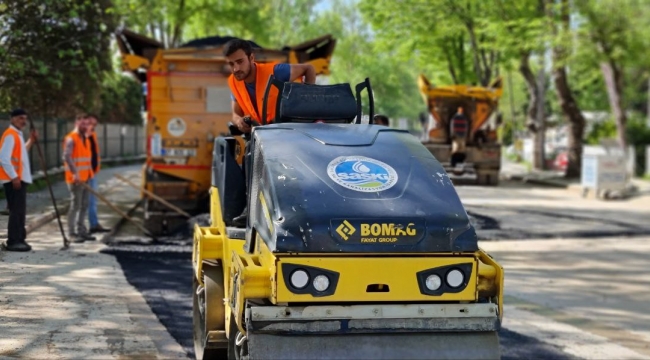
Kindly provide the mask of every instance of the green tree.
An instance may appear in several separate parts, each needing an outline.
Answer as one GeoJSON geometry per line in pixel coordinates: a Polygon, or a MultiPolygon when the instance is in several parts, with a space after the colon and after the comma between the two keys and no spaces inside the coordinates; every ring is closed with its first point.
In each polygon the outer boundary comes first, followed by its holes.
{"type": "Polygon", "coordinates": [[[80,0],[47,0],[37,1],[4,0],[0,6],[0,98],[7,102],[2,107],[22,106],[28,109],[31,113],[46,116],[57,115],[70,116],[78,109],[82,109],[92,106],[99,96],[99,88],[104,72],[111,69],[111,59],[109,51],[110,37],[113,30],[114,23],[109,0],[90,1],[80,0]]]}
{"type": "Polygon", "coordinates": [[[229,35],[245,38],[256,37],[259,41],[266,42],[269,36],[265,34],[266,27],[264,14],[268,12],[268,3],[250,0],[114,0],[116,11],[122,20],[124,26],[136,32],[160,41],[166,47],[176,47],[187,41],[195,38],[219,35],[229,35]]]}
{"type": "Polygon", "coordinates": [[[498,73],[499,51],[487,45],[493,41],[493,33],[485,30],[487,14],[493,12],[493,6],[482,1],[472,0],[406,0],[398,2],[390,0],[361,0],[359,9],[371,23],[384,50],[393,50],[405,60],[415,59],[415,64],[431,75],[431,79],[435,82],[461,84],[478,84],[487,86],[498,73]]]}
{"type": "Polygon", "coordinates": [[[393,118],[402,117],[412,119],[417,119],[419,113],[424,109],[417,87],[417,71],[412,61],[404,61],[396,55],[396,51],[382,51],[373,38],[370,27],[358,13],[354,2],[335,1],[331,10],[325,12],[315,19],[311,26],[317,29],[328,29],[337,39],[336,49],[332,60],[330,82],[334,83],[347,82],[354,84],[362,81],[366,78],[370,78],[375,98],[375,113],[380,113],[393,118]]]}
{"type": "Polygon", "coordinates": [[[565,176],[571,178],[580,177],[584,134],[586,122],[569,82],[567,71],[567,66],[572,58],[571,48],[573,43],[570,30],[571,20],[571,8],[568,0],[562,0],[557,4],[552,0],[545,0],[545,6],[552,43],[553,73],[554,84],[561,109],[569,124],[568,164],[565,176]]]}
{"type": "Polygon", "coordinates": [[[124,122],[138,125],[142,124],[141,108],[143,97],[142,88],[139,82],[132,77],[123,75],[118,73],[113,73],[108,76],[106,76],[102,84],[102,90],[98,112],[102,122],[124,123],[124,122]]]}
{"type": "Polygon", "coordinates": [[[626,134],[627,115],[626,110],[625,87],[626,83],[625,70],[640,65],[644,66],[648,65],[646,53],[648,23],[641,15],[644,11],[644,7],[640,2],[633,0],[582,0],[576,2],[579,10],[585,21],[580,33],[592,54],[595,62],[597,62],[601,71],[607,92],[610,108],[616,121],[619,144],[625,149],[627,145],[626,134]]]}

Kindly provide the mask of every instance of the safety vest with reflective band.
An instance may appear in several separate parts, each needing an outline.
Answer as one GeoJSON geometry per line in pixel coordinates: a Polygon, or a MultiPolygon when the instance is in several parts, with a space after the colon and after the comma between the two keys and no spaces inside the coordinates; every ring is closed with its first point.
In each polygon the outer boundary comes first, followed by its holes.
{"type": "MultiPolygon", "coordinates": [[[[263,64],[255,63],[256,67],[256,77],[255,82],[257,109],[259,110],[259,115],[255,108],[251,100],[244,81],[237,81],[231,73],[228,80],[230,89],[239,105],[242,109],[245,115],[250,115],[251,118],[261,124],[262,120],[263,103],[264,95],[270,76],[273,75],[275,63],[267,63],[263,64]]],[[[274,121],[276,110],[276,104],[278,93],[278,89],[272,85],[269,94],[267,104],[267,124],[274,121]]]]}
{"type": "Polygon", "coordinates": [[[468,130],[468,121],[466,118],[459,116],[454,116],[452,120],[452,130],[454,134],[462,136],[466,135],[468,130]]]}
{"type": "MultiPolygon", "coordinates": [[[[101,165],[101,160],[100,156],[99,147],[97,139],[97,133],[93,131],[94,132],[90,135],[93,137],[94,143],[95,151],[97,158],[97,168],[93,170],[93,175],[95,175],[99,172],[101,165]]],[[[92,158],[91,159],[91,167],[92,165],[92,158]]],[[[91,157],[92,157],[92,153],[91,152],[91,157]]]]}
{"type": "MultiPolygon", "coordinates": [[[[64,140],[64,150],[66,142],[71,138],[74,143],[72,157],[80,181],[86,181],[92,177],[91,160],[91,150],[88,138],[82,138],[80,134],[75,130],[67,135],[64,140]]],[[[65,170],[66,183],[73,183],[73,173],[68,167],[67,163],[64,164],[65,170]]]]}
{"type": "MultiPolygon", "coordinates": [[[[8,136],[13,136],[14,140],[14,144],[11,155],[11,163],[15,170],[19,179],[22,179],[22,153],[20,137],[21,135],[18,131],[11,127],[9,127],[4,132],[0,141],[0,147],[8,136]]],[[[4,181],[11,180],[10,176],[6,173],[4,169],[0,165],[0,180],[4,181]]]]}

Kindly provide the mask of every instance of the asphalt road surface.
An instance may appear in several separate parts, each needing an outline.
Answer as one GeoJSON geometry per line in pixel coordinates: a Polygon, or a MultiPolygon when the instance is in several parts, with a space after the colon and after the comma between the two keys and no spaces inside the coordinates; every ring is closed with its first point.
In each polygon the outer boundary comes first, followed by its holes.
{"type": "MultiPolygon", "coordinates": [[[[192,280],[191,254],[190,250],[173,252],[161,250],[158,245],[142,246],[133,245],[129,246],[119,246],[107,251],[115,256],[122,267],[128,281],[143,294],[147,302],[161,322],[187,353],[189,358],[194,358],[192,326],[192,280]]],[[[571,359],[572,357],[563,353],[558,349],[529,337],[512,332],[507,329],[501,329],[500,338],[502,350],[502,359],[571,359]]]]}
{"type": "MultiPolygon", "coordinates": [[[[531,239],[596,238],[615,235],[650,235],[647,206],[642,199],[624,203],[608,203],[585,200],[576,195],[567,196],[567,191],[541,188],[534,188],[513,183],[505,183],[498,187],[484,187],[458,186],[457,190],[477,231],[480,240],[484,242],[512,239],[525,241],[531,239]]],[[[188,232],[174,240],[154,244],[136,237],[116,237],[112,247],[107,252],[115,256],[121,265],[129,282],[141,292],[152,309],[169,332],[185,350],[190,358],[194,357],[192,334],[191,237],[188,232]]],[[[506,325],[500,332],[503,359],[568,359],[575,358],[552,344],[509,330],[506,325]]],[[[129,233],[128,226],[123,233],[129,233]]]]}
{"type": "Polygon", "coordinates": [[[580,195],[563,189],[554,189],[522,185],[512,182],[504,182],[498,188],[463,186],[457,187],[457,191],[463,202],[473,224],[477,230],[479,240],[513,240],[575,238],[596,238],[618,236],[650,236],[650,223],[648,219],[650,208],[647,204],[648,196],[641,197],[628,201],[603,202],[591,199],[582,199],[580,195]]]}

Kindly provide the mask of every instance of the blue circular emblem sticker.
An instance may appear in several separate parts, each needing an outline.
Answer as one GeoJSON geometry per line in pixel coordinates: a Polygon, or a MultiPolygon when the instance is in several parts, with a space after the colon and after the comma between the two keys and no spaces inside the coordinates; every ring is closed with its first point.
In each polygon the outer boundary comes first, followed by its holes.
{"type": "Polygon", "coordinates": [[[394,186],[397,182],[398,176],[395,170],[390,166],[380,161],[371,158],[360,156],[341,156],[331,161],[328,166],[327,171],[330,178],[338,184],[349,189],[361,192],[375,192],[387,190],[394,186]]]}

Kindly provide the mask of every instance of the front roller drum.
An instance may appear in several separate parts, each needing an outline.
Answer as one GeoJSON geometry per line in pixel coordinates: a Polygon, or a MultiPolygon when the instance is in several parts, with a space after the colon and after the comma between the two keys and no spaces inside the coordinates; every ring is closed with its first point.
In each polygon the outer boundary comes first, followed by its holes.
{"type": "Polygon", "coordinates": [[[196,278],[193,281],[193,322],[194,344],[196,359],[226,359],[228,353],[226,342],[223,346],[212,344],[208,341],[208,331],[215,331],[225,332],[225,314],[223,272],[221,266],[203,264],[203,279],[205,286],[201,288],[196,278]]]}
{"type": "Polygon", "coordinates": [[[289,335],[249,334],[248,349],[251,360],[258,359],[463,359],[500,359],[499,339],[496,332],[457,332],[453,333],[403,333],[381,334],[313,335],[289,335]]]}

